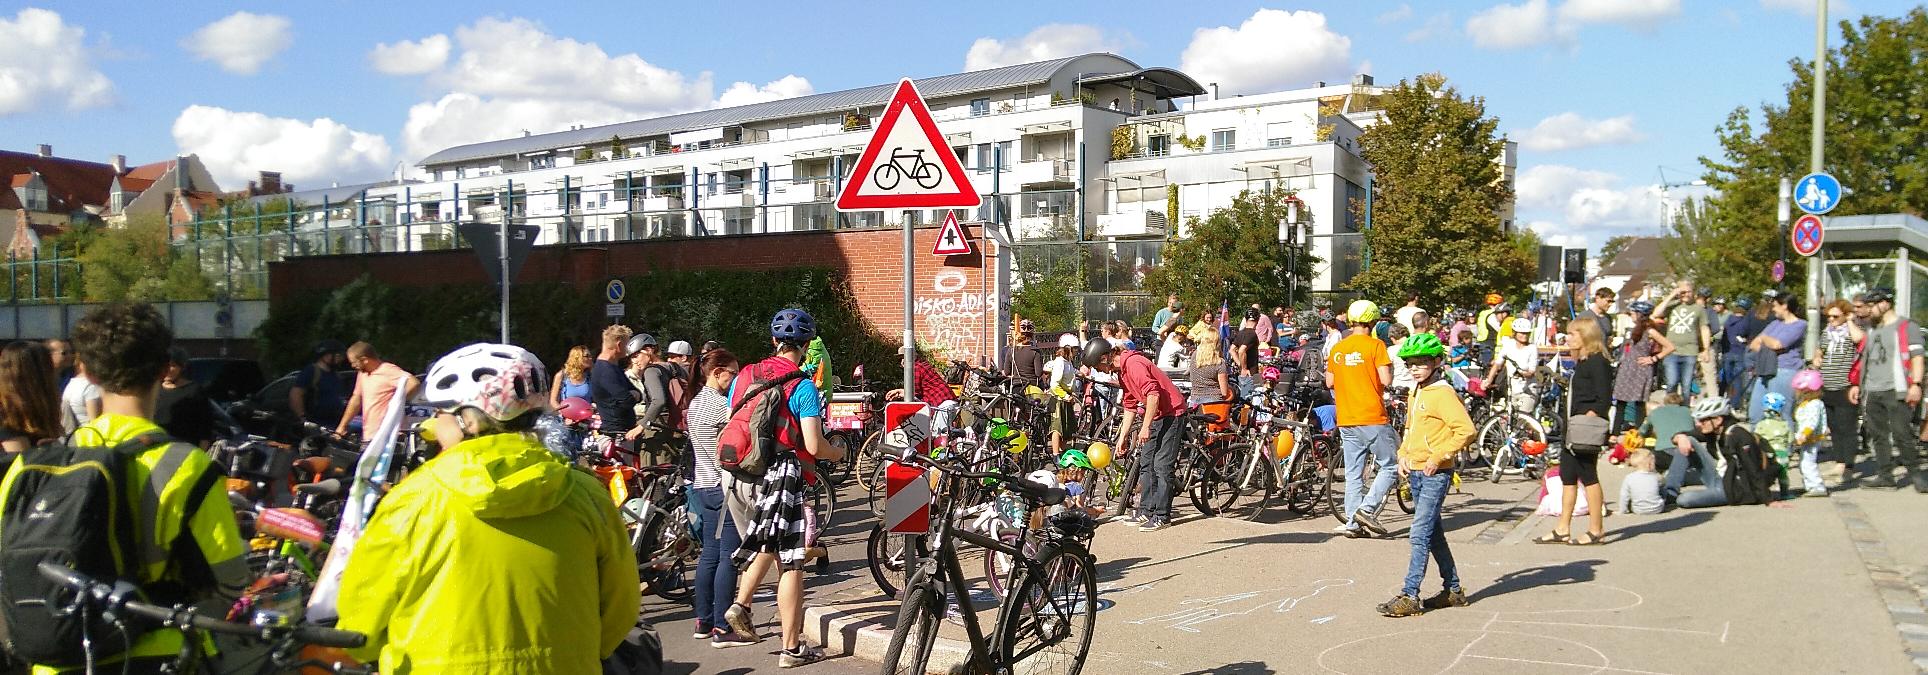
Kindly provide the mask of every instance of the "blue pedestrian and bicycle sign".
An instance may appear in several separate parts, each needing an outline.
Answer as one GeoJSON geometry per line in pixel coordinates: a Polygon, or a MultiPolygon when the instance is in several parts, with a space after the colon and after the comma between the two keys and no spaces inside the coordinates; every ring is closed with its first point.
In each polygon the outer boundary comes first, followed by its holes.
{"type": "Polygon", "coordinates": [[[1828,173],[1812,173],[1801,178],[1795,185],[1794,196],[1795,204],[1805,213],[1817,215],[1826,214],[1838,205],[1842,196],[1842,188],[1837,179],[1828,173]]]}
{"type": "Polygon", "coordinates": [[[1793,224],[1790,230],[1790,242],[1794,251],[1801,256],[1812,256],[1821,249],[1824,238],[1824,227],[1822,219],[1817,215],[1808,214],[1800,217],[1793,224]]]}

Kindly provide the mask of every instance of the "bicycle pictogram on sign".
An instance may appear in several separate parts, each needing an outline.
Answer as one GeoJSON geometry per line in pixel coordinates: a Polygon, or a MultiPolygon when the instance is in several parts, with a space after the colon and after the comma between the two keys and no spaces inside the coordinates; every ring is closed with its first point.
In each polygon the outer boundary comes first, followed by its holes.
{"type": "Polygon", "coordinates": [[[879,165],[871,178],[873,183],[882,190],[894,190],[906,175],[923,189],[935,189],[942,181],[943,175],[941,167],[936,162],[928,162],[923,159],[924,149],[905,153],[901,147],[893,147],[890,156],[890,161],[879,165]],[[910,160],[908,167],[901,163],[902,160],[910,160]]]}

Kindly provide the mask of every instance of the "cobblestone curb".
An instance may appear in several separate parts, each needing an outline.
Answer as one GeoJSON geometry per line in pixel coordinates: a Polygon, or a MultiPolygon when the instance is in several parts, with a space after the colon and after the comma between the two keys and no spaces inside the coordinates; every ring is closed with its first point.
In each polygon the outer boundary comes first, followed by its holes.
{"type": "Polygon", "coordinates": [[[1891,557],[1880,531],[1872,525],[1859,505],[1844,492],[1835,492],[1831,496],[1838,514],[1848,529],[1848,533],[1858,555],[1866,567],[1877,594],[1883,603],[1904,642],[1907,654],[1920,673],[1928,673],[1928,598],[1923,589],[1928,587],[1928,570],[1914,572],[1911,579],[1910,571],[1891,557]]]}

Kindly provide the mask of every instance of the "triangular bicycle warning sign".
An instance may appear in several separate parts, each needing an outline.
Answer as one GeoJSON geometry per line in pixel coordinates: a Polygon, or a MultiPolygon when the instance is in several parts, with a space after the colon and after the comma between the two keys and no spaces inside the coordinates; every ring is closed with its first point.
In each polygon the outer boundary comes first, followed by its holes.
{"type": "Polygon", "coordinates": [[[840,192],[835,206],[840,211],[962,207],[977,207],[981,199],[952,150],[938,130],[925,103],[909,78],[901,81],[878,121],[871,137],[840,192]]]}
{"type": "Polygon", "coordinates": [[[945,221],[932,250],[932,255],[937,256],[969,255],[973,252],[970,239],[956,219],[954,212],[947,212],[945,221]]]}

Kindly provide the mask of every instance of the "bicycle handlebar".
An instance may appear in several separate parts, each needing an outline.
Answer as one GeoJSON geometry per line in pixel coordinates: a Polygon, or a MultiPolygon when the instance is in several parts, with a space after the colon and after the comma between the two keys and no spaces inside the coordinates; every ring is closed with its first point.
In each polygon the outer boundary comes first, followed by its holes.
{"type": "Polygon", "coordinates": [[[170,627],[189,627],[210,632],[269,639],[284,635],[300,643],[326,647],[357,648],[365,644],[366,636],[360,633],[304,624],[288,626],[242,624],[218,619],[198,613],[188,606],[162,607],[127,597],[134,589],[130,586],[112,586],[97,582],[74,570],[50,561],[38,563],[38,569],[43,576],[80,594],[84,602],[102,603],[110,612],[122,610],[146,620],[170,627]]]}
{"type": "Polygon", "coordinates": [[[1034,502],[1046,506],[1062,504],[1068,494],[1064,489],[1042,485],[1017,476],[1012,476],[996,471],[972,471],[967,469],[960,463],[942,460],[914,452],[906,455],[914,463],[923,464],[961,478],[993,480],[1034,502]]]}

